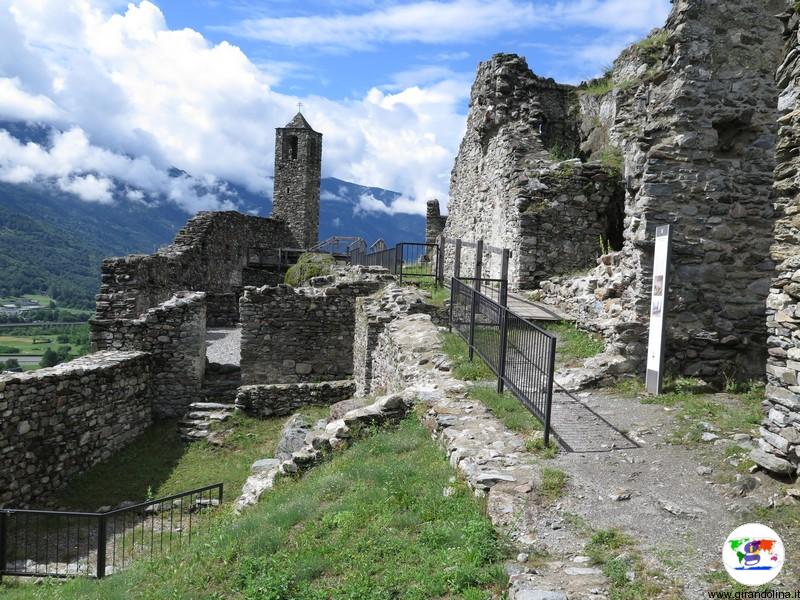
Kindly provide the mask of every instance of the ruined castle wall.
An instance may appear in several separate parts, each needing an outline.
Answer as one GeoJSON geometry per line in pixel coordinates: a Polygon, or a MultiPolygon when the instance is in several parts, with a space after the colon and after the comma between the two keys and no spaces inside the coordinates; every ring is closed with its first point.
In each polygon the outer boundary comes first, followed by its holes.
{"type": "Polygon", "coordinates": [[[540,284],[545,298],[572,312],[582,326],[602,332],[612,350],[625,356],[633,369],[642,369],[648,323],[654,230],[665,223],[673,225],[672,279],[668,325],[667,368],[673,372],[721,381],[724,375],[745,379],[763,377],[766,352],[765,305],[773,262],[769,259],[773,214],[772,178],[777,112],[777,91],[772,73],[780,60],[780,24],[773,16],[785,7],[784,1],[740,0],[730,3],[677,0],[663,31],[644,44],[631,46],[615,64],[612,92],[580,104],[588,113],[582,123],[585,152],[598,156],[606,143],[622,152],[625,196],[624,244],[620,254],[605,258],[595,271],[582,278],[564,277],[540,284]]]}
{"type": "Polygon", "coordinates": [[[518,251],[519,287],[531,288],[554,274],[571,273],[594,268],[602,247],[610,245],[621,247],[624,215],[624,189],[618,174],[597,164],[583,163],[576,159],[559,163],[555,167],[540,170],[535,174],[538,184],[526,201],[520,204],[520,221],[522,235],[518,251]]]}
{"type": "Polygon", "coordinates": [[[135,350],[147,352],[152,356],[153,390],[153,412],[155,416],[164,417],[183,416],[190,403],[200,400],[206,357],[206,313],[205,292],[182,292],[154,308],[150,309],[138,319],[93,320],[91,337],[94,350],[135,350]]]}
{"type": "Polygon", "coordinates": [[[0,375],[0,506],[23,507],[65,485],[71,478],[110,456],[127,444],[151,423],[151,359],[146,353],[109,351],[90,355],[57,366],[28,373],[0,375]]]}
{"type": "Polygon", "coordinates": [[[786,43],[784,53],[785,59],[778,70],[777,79],[780,90],[779,109],[781,113],[776,155],[778,164],[775,171],[776,209],[771,257],[777,265],[767,301],[768,359],[767,363],[766,416],[761,432],[760,447],[752,453],[751,458],[769,470],[785,474],[800,473],[800,333],[800,218],[800,134],[800,51],[800,19],[793,10],[784,15],[786,43]]]}
{"type": "Polygon", "coordinates": [[[426,213],[426,219],[425,242],[429,244],[435,243],[445,228],[447,217],[442,215],[440,211],[440,205],[438,200],[434,199],[427,202],[426,213]]]}
{"type": "Polygon", "coordinates": [[[377,281],[345,283],[324,288],[295,288],[282,284],[275,287],[246,288],[240,302],[242,330],[241,364],[243,385],[309,382],[345,379],[353,376],[353,347],[355,324],[355,297],[373,293],[384,284],[377,281]]]}
{"type": "MultiPolygon", "coordinates": [[[[534,288],[540,280],[557,274],[591,266],[599,251],[599,234],[607,235],[609,206],[619,206],[622,194],[620,182],[607,177],[602,181],[599,167],[560,167],[564,157],[577,156],[579,149],[578,98],[574,88],[536,77],[520,56],[500,54],[481,64],[472,89],[467,129],[452,172],[450,201],[445,236],[470,241],[484,239],[484,247],[509,248],[512,252],[509,268],[510,287],[517,289],[534,288]],[[566,254],[562,248],[575,249],[566,254]]],[[[484,250],[483,276],[500,276],[500,253],[484,250]]],[[[475,257],[474,248],[462,247],[462,274],[471,275],[475,257]]],[[[445,267],[448,277],[453,271],[454,245],[446,247],[445,267]]]]}
{"type": "MultiPolygon", "coordinates": [[[[275,219],[250,216],[232,211],[222,212],[202,212],[188,222],[172,244],[151,255],[135,255],[104,260],[102,268],[101,286],[96,305],[96,317],[101,320],[120,318],[130,319],[139,317],[142,313],[168,299],[175,293],[182,290],[196,290],[219,294],[239,293],[243,285],[242,270],[246,267],[248,251],[252,249],[294,247],[296,243],[291,232],[283,222],[275,219]]],[[[214,302],[208,315],[212,324],[231,322],[236,304],[214,302]],[[214,312],[218,306],[221,312],[219,316],[214,312]]]]}
{"type": "Polygon", "coordinates": [[[300,383],[261,385],[251,385],[241,386],[238,390],[236,400],[236,407],[247,414],[259,418],[268,418],[290,414],[305,406],[314,405],[327,406],[353,397],[355,390],[355,384],[351,379],[340,381],[328,381],[317,383],[300,383]]]}
{"type": "Polygon", "coordinates": [[[425,302],[420,292],[412,288],[389,285],[381,294],[358,298],[356,302],[354,343],[354,359],[353,374],[355,382],[355,396],[360,397],[368,396],[372,391],[372,376],[373,354],[377,346],[379,337],[389,323],[405,314],[433,313],[435,308],[425,302]]]}

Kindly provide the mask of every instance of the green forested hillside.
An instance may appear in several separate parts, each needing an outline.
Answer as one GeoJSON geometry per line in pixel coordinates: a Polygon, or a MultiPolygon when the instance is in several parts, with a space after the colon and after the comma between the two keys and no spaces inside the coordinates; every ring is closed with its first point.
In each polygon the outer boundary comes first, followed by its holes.
{"type": "Polygon", "coordinates": [[[102,258],[134,252],[150,252],[173,239],[176,232],[189,216],[175,207],[167,205],[154,208],[130,202],[105,205],[84,202],[69,194],[62,193],[49,186],[5,184],[0,182],[0,296],[14,296],[29,293],[45,293],[66,305],[91,308],[99,285],[99,269],[102,258]]]}

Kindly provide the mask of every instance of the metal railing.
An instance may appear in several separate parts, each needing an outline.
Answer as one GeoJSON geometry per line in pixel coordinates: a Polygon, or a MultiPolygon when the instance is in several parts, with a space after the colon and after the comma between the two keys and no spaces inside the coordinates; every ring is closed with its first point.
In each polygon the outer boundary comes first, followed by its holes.
{"type": "Polygon", "coordinates": [[[428,281],[441,285],[443,281],[444,263],[440,244],[411,242],[400,242],[395,247],[376,251],[368,253],[360,251],[356,251],[351,254],[351,261],[353,265],[375,266],[382,266],[398,277],[399,282],[423,282],[428,281]]]}
{"type": "Polygon", "coordinates": [[[463,280],[455,277],[451,280],[450,329],[457,332],[468,345],[470,361],[474,358],[474,352],[480,356],[497,377],[497,390],[502,393],[505,387],[535,416],[544,424],[544,444],[549,444],[556,343],[555,336],[516,314],[463,280]]]}
{"type": "Polygon", "coordinates": [[[125,568],[132,560],[143,557],[152,558],[190,541],[202,527],[205,520],[200,512],[222,504],[223,484],[218,483],[185,492],[105,512],[92,513],[17,509],[0,509],[0,576],[29,577],[60,577],[83,576],[101,578],[125,568]]]}

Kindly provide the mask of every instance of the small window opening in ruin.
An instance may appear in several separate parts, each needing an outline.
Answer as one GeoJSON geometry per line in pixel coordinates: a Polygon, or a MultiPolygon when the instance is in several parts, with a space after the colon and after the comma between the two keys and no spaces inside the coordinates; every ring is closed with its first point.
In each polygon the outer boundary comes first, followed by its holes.
{"type": "Polygon", "coordinates": [[[283,158],[293,160],[297,158],[298,148],[298,137],[294,135],[290,135],[285,141],[283,147],[283,158]]]}
{"type": "Polygon", "coordinates": [[[742,156],[743,152],[754,142],[758,135],[752,126],[752,114],[744,114],[739,116],[721,119],[713,122],[713,126],[718,136],[718,140],[716,150],[716,154],[723,158],[734,158],[742,156]]]}
{"type": "Polygon", "coordinates": [[[623,246],[624,238],[625,200],[625,190],[621,181],[610,198],[607,209],[606,222],[606,239],[611,249],[615,251],[621,250],[623,246]]]}

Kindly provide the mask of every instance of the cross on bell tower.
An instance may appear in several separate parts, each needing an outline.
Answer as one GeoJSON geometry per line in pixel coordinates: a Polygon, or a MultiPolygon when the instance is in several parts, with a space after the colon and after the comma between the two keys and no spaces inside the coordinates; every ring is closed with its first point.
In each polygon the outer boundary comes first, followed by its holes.
{"type": "Polygon", "coordinates": [[[274,189],[273,196],[273,216],[286,222],[293,234],[298,247],[306,249],[316,244],[319,237],[320,191],[322,134],[314,131],[301,113],[302,103],[298,103],[298,113],[285,127],[276,129],[274,189]]]}

